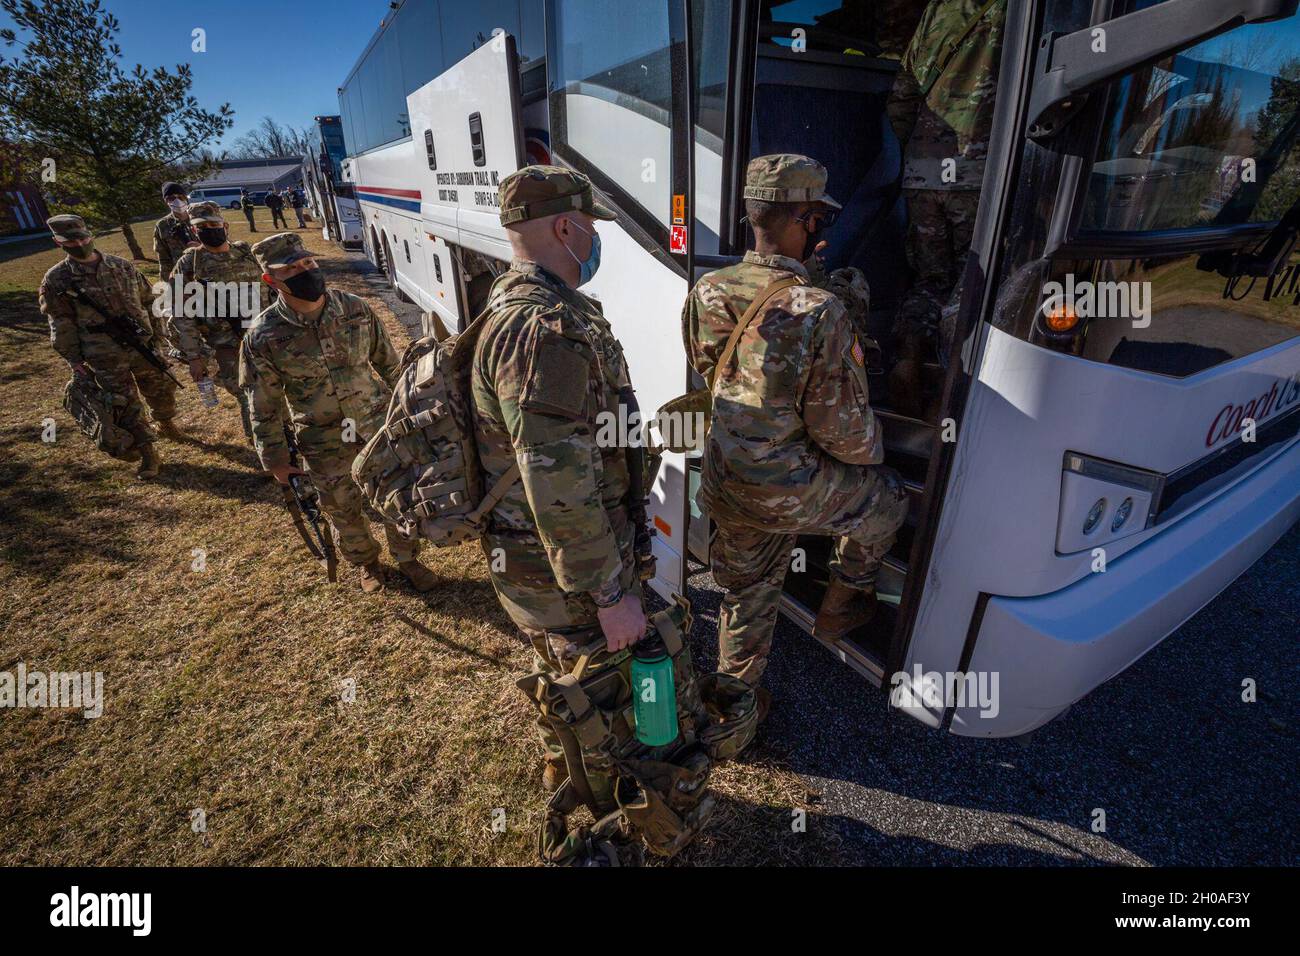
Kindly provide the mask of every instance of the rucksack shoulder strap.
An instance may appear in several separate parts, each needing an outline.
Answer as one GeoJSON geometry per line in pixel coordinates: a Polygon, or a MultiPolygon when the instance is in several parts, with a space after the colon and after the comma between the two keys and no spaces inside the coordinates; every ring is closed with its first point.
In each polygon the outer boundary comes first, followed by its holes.
{"type": "Polygon", "coordinates": [[[715,387],[721,376],[723,369],[728,366],[745,331],[770,299],[785,289],[806,284],[802,276],[794,275],[772,282],[760,291],[731,332],[719,361],[712,370],[709,385],[711,390],[715,387]]]}

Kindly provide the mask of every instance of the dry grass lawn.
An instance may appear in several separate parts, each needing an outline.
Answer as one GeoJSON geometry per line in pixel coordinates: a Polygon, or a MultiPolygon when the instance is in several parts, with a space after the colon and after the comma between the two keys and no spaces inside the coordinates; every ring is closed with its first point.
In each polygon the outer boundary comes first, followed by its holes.
{"type": "MultiPolygon", "coordinates": [[[[203,410],[191,385],[179,395],[179,423],[193,441],[160,444],[164,464],[158,482],[137,482],[133,467],[94,452],[59,405],[68,367],[52,350],[34,295],[42,275],[60,256],[46,239],[0,248],[0,671],[103,671],[106,712],[96,720],[68,710],[0,709],[0,864],[531,864],[543,800],[530,708],[513,684],[531,659],[496,602],[479,551],[472,547],[423,554],[444,585],[426,597],[397,584],[378,597],[363,597],[350,567],[331,586],[298,539],[273,484],[256,469],[228,394],[213,411],[203,410]],[[57,422],[57,442],[41,442],[42,420],[57,422]],[[341,686],[355,679],[356,703],[342,702],[341,686]],[[492,831],[495,808],[505,809],[506,832],[492,831]],[[195,549],[206,552],[206,571],[192,571],[195,549]],[[194,810],[206,814],[206,833],[193,832],[194,810]]],[[[815,799],[796,776],[764,759],[761,748],[749,761],[720,768],[714,779],[721,805],[708,834],[679,859],[688,863],[832,862],[836,858],[834,828],[816,826],[815,799]],[[791,808],[808,809],[810,834],[790,838],[791,808]]],[[[370,289],[353,268],[312,229],[299,232],[323,258],[332,282],[365,295],[370,289]]],[[[124,256],[125,244],[116,232],[98,238],[99,249],[124,256]]],[[[373,299],[400,348],[407,338],[380,300],[373,299]]],[[[234,238],[251,238],[241,215],[229,213],[234,238]]],[[[136,233],[147,248],[152,227],[142,222],[136,233]]],[[[269,210],[259,209],[259,228],[269,233],[269,210]]],[[[158,266],[137,262],[152,281],[158,266]]]]}

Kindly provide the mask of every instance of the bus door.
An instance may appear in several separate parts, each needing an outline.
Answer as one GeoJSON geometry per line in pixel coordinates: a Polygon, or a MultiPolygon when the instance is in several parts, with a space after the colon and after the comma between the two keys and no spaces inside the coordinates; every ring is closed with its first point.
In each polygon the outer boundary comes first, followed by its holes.
{"type": "Polygon", "coordinates": [[[1277,293],[1297,268],[1293,254],[1300,220],[1300,28],[1296,0],[1045,0],[1023,3],[1008,4],[994,127],[937,421],[942,434],[931,446],[899,617],[885,659],[893,704],[926,723],[963,735],[1004,736],[1029,732],[1132,662],[1199,609],[1270,545],[1297,513],[1294,400],[1300,404],[1300,331],[1295,292],[1277,293]],[[1000,700],[964,700],[943,684],[953,675],[997,675],[1000,700]]]}
{"type": "MultiPolygon", "coordinates": [[[[871,402],[884,427],[887,463],[902,475],[913,509],[876,582],[883,609],[871,626],[830,649],[870,680],[880,684],[905,582],[935,429],[930,422],[894,409],[885,372],[889,365],[893,316],[906,287],[907,265],[903,253],[906,223],[900,187],[901,153],[888,120],[887,106],[898,68],[898,59],[924,4],[893,4],[894,18],[855,0],[809,4],[775,4],[754,0],[691,0],[695,189],[694,277],[738,261],[753,241],[745,225],[742,192],[746,166],[754,156],[786,152],[808,154],[828,167],[828,190],[844,207],[820,257],[828,271],[849,266],[862,271],[871,289],[870,313],[860,317],[864,331],[887,351],[869,371],[871,402]]],[[[829,578],[830,539],[806,536],[799,539],[786,580],[782,613],[809,632],[829,578]]],[[[709,521],[692,507],[692,554],[707,562],[709,521]]],[[[688,463],[692,500],[699,483],[698,459],[688,463]]],[[[935,380],[941,375],[937,361],[928,362],[924,372],[935,380]]]]}
{"type": "Polygon", "coordinates": [[[524,142],[520,112],[519,65],[514,36],[499,31],[486,39],[481,47],[407,97],[414,159],[413,182],[416,188],[421,219],[420,247],[427,274],[423,287],[431,290],[431,306],[448,330],[460,329],[467,320],[458,258],[449,246],[462,247],[501,260],[510,261],[510,246],[499,220],[497,191],[500,180],[524,165],[524,142]]]}
{"type": "MultiPolygon", "coordinates": [[[[649,416],[686,389],[688,381],[680,318],[687,291],[696,203],[691,201],[690,79],[685,0],[637,0],[620,4],[603,0],[550,0],[546,3],[548,100],[550,151],[554,161],[584,172],[618,215],[617,221],[596,223],[602,242],[602,267],[582,291],[599,300],[625,352],[642,414],[649,416]]],[[[685,593],[687,516],[686,473],[681,455],[666,455],[651,493],[650,512],[658,574],[651,584],[659,594],[685,593]]],[[[638,429],[619,427],[630,438],[638,429]]]]}

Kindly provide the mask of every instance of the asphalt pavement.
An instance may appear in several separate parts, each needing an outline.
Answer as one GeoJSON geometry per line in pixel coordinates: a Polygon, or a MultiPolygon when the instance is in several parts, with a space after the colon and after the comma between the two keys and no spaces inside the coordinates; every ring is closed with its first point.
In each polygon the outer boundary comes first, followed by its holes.
{"type": "MultiPolygon", "coordinates": [[[[777,700],[759,743],[763,755],[798,773],[819,797],[819,816],[839,831],[847,863],[867,865],[1295,865],[1300,862],[1300,760],[1297,647],[1300,630],[1300,526],[1296,526],[1225,592],[1135,664],[1025,739],[972,739],[930,729],[903,713],[887,710],[885,692],[873,687],[789,621],[780,619],[765,682],[777,700]],[[1250,677],[1259,691],[1256,703],[1242,702],[1242,680],[1250,677]]],[[[693,640],[697,663],[706,671],[716,665],[716,619],[719,594],[706,572],[689,581],[696,618],[693,640]]]]}

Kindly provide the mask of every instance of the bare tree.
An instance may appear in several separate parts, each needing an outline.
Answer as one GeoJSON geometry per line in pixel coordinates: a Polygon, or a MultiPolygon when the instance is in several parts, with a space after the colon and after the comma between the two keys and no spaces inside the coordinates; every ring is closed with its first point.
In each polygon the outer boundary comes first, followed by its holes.
{"type": "Polygon", "coordinates": [[[236,139],[229,152],[230,158],[258,158],[307,154],[313,151],[312,139],[310,127],[297,128],[279,123],[270,116],[264,116],[253,129],[236,139]]]}

